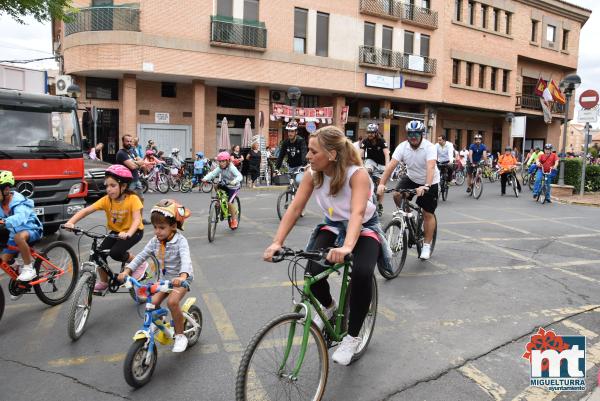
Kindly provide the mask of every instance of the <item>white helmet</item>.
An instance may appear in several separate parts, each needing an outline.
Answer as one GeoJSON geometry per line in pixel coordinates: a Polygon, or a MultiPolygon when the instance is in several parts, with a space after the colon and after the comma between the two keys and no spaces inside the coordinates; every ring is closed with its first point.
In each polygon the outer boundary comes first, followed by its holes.
{"type": "Polygon", "coordinates": [[[178,154],[180,151],[178,148],[172,148],[171,154],[178,154]]]}
{"type": "Polygon", "coordinates": [[[369,123],[367,127],[367,132],[370,133],[370,132],[377,133],[379,131],[379,127],[378,124],[374,123],[369,123]]]}

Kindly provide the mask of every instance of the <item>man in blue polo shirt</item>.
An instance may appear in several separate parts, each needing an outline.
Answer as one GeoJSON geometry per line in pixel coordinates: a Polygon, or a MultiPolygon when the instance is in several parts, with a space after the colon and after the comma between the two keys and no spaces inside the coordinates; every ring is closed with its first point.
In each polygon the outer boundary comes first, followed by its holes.
{"type": "Polygon", "coordinates": [[[487,160],[487,150],[486,146],[482,142],[482,137],[479,133],[474,136],[474,143],[469,146],[469,151],[467,167],[467,175],[468,179],[467,184],[467,193],[470,193],[472,190],[472,178],[474,170],[477,165],[482,159],[485,161],[487,160]]]}

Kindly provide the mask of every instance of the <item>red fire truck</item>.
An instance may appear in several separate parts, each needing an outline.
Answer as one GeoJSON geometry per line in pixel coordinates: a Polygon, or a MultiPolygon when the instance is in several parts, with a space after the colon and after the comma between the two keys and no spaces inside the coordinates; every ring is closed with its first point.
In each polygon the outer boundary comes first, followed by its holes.
{"type": "Polygon", "coordinates": [[[45,234],[56,232],[61,224],[65,222],[75,213],[85,207],[85,197],[87,193],[87,185],[84,179],[84,165],[81,142],[81,135],[76,111],[77,105],[75,99],[67,97],[25,93],[20,91],[0,89],[0,170],[11,170],[17,181],[15,187],[17,191],[34,201],[37,213],[44,226],[45,234]]]}

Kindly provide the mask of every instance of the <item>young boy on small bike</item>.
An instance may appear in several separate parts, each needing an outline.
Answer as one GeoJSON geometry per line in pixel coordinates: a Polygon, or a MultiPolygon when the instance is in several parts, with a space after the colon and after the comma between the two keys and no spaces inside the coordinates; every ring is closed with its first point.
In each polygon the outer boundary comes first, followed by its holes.
{"type": "Polygon", "coordinates": [[[170,199],[163,199],[151,209],[151,221],[153,225],[155,236],[148,242],[144,248],[129,264],[119,276],[119,280],[123,281],[134,271],[152,254],[157,258],[162,269],[161,273],[163,278],[172,282],[174,288],[172,292],[168,294],[160,292],[153,296],[152,300],[154,305],[159,306],[166,297],[167,305],[171,313],[174,323],[175,334],[173,352],[184,352],[188,343],[187,337],[183,334],[184,328],[184,317],[179,304],[187,291],[182,285],[183,281],[191,282],[193,278],[193,271],[189,246],[187,239],[177,231],[183,229],[183,223],[190,214],[190,210],[170,199]]]}
{"type": "Polygon", "coordinates": [[[231,155],[225,151],[219,153],[216,158],[218,163],[218,167],[203,178],[203,182],[210,181],[214,178],[219,175],[221,176],[220,181],[219,188],[225,191],[228,196],[228,205],[230,216],[232,216],[229,222],[229,226],[233,230],[238,227],[237,212],[238,214],[237,207],[232,203],[240,189],[243,178],[242,174],[238,170],[231,162],[231,155]]]}
{"type": "Polygon", "coordinates": [[[193,181],[193,185],[199,185],[205,173],[205,167],[208,161],[204,157],[204,153],[199,150],[196,154],[196,159],[193,165],[193,172],[194,176],[193,181]]]}
{"type": "MultiPolygon", "coordinates": [[[[14,177],[11,171],[0,171],[0,229],[8,230],[8,238],[7,245],[18,247],[20,253],[24,264],[17,279],[19,281],[28,282],[34,279],[37,274],[32,265],[32,258],[29,244],[42,238],[43,234],[43,226],[35,214],[34,203],[31,199],[24,197],[21,193],[11,190],[15,183],[14,177]]],[[[0,255],[3,261],[7,263],[13,258],[17,252],[7,248],[1,251],[0,255]]]]}
{"type": "MultiPolygon", "coordinates": [[[[144,228],[141,213],[143,205],[139,197],[128,189],[133,177],[131,171],[123,165],[112,165],[105,172],[106,195],[91,205],[78,212],[63,226],[67,229],[73,228],[77,222],[96,211],[103,210],[106,215],[107,221],[106,225],[112,235],[119,238],[107,237],[100,245],[99,250],[111,249],[109,255],[113,260],[124,262],[130,262],[134,257],[128,250],[142,239],[144,228]]],[[[99,270],[99,278],[94,287],[94,292],[104,292],[108,287],[108,276],[103,270],[99,270]]],[[[134,274],[135,279],[141,279],[148,265],[142,265],[134,274]]]]}

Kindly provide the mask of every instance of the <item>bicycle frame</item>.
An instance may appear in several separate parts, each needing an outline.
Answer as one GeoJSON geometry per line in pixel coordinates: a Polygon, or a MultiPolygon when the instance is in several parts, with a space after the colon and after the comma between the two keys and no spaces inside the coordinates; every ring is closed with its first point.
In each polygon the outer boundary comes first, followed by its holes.
{"type": "Polygon", "coordinates": [[[222,218],[225,219],[229,218],[229,201],[227,193],[223,190],[217,188],[217,184],[213,184],[213,188],[215,191],[215,195],[210,198],[215,199],[219,201],[221,214],[222,218]]]}
{"type": "MultiPolygon", "coordinates": [[[[49,260],[38,253],[32,248],[30,248],[31,256],[34,261],[40,260],[48,265],[54,269],[57,273],[53,272],[49,272],[44,275],[44,277],[29,282],[22,285],[30,286],[34,286],[48,281],[50,278],[62,276],[66,271],[55,265],[49,260]]],[[[3,260],[0,264],[0,267],[11,279],[16,281],[18,275],[16,271],[5,262],[3,260]]],[[[20,251],[16,246],[7,245],[7,249],[14,251],[20,251]]]]}
{"type": "MultiPolygon", "coordinates": [[[[305,311],[303,335],[300,351],[296,365],[290,376],[291,379],[296,379],[301,368],[307,347],[312,319],[311,308],[314,308],[324,323],[324,330],[334,341],[339,342],[347,333],[341,332],[342,320],[344,317],[344,310],[349,282],[349,275],[350,263],[345,262],[332,266],[315,276],[313,276],[309,273],[305,273],[302,300],[295,304],[294,312],[299,313],[303,310],[305,311]],[[338,273],[343,268],[342,286],[341,287],[338,308],[335,315],[335,327],[333,327],[323,312],[320,307],[314,307],[320,304],[310,289],[312,285],[334,273],[338,273]]],[[[292,323],[282,363],[280,364],[279,371],[283,371],[285,367],[293,345],[296,323],[292,323]]]]}

